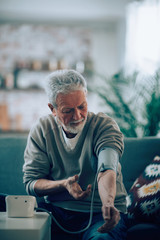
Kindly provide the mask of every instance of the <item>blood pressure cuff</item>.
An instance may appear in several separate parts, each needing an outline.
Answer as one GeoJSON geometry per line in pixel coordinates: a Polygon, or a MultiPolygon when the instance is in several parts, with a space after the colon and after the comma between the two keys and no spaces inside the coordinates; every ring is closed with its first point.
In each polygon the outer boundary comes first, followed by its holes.
{"type": "Polygon", "coordinates": [[[102,172],[109,169],[114,170],[116,173],[117,171],[117,170],[119,159],[119,155],[117,151],[112,148],[105,148],[101,150],[98,157],[98,170],[101,166],[101,170],[100,171],[102,172]]]}

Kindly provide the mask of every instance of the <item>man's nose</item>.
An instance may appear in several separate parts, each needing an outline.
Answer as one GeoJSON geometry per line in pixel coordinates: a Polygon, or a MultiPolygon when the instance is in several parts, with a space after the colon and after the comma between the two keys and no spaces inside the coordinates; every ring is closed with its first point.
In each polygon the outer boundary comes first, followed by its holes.
{"type": "Polygon", "coordinates": [[[73,115],[73,119],[75,120],[79,120],[81,117],[80,110],[79,109],[75,109],[73,115]]]}

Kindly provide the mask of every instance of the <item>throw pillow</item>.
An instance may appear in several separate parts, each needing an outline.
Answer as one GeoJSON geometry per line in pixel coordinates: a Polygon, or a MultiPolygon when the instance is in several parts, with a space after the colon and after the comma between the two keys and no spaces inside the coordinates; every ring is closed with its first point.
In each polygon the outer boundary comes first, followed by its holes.
{"type": "Polygon", "coordinates": [[[160,157],[156,156],[152,162],[145,168],[143,172],[136,180],[131,188],[127,197],[127,202],[128,216],[133,219],[135,219],[139,221],[155,222],[159,222],[160,216],[160,163],[160,157]]]}

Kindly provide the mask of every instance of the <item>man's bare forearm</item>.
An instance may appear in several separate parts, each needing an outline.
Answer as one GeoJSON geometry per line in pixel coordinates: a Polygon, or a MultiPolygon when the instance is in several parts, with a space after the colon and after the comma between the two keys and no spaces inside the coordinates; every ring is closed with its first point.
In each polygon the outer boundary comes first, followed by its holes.
{"type": "Polygon", "coordinates": [[[37,195],[39,196],[43,196],[59,192],[65,190],[67,190],[71,196],[78,200],[78,199],[82,199],[87,197],[90,195],[91,189],[91,185],[89,184],[86,189],[87,190],[82,190],[80,186],[77,181],[78,181],[78,175],[74,175],[74,176],[68,178],[68,179],[52,181],[53,180],[42,179],[38,179],[35,184],[34,186],[34,190],[37,195]]]}
{"type": "Polygon", "coordinates": [[[37,195],[40,196],[44,196],[55,192],[59,192],[64,190],[66,185],[66,180],[60,180],[56,181],[44,179],[38,179],[35,184],[34,186],[34,190],[37,195]]]}
{"type": "Polygon", "coordinates": [[[107,170],[107,171],[99,173],[98,178],[98,188],[100,197],[103,205],[109,204],[114,205],[114,201],[116,193],[116,173],[112,170],[107,170]]]}
{"type": "Polygon", "coordinates": [[[114,207],[114,201],[116,193],[116,173],[112,170],[108,170],[106,171],[98,174],[98,187],[99,193],[102,203],[102,214],[105,222],[104,223],[102,226],[98,228],[98,231],[102,233],[106,233],[107,232],[114,228],[118,223],[120,219],[120,214],[118,210],[114,207]]]}

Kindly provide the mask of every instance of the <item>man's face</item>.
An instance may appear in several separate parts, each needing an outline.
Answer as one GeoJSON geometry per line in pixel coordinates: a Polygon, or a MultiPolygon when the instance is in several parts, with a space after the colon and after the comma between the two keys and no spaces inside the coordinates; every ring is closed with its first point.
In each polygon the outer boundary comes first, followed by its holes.
{"type": "Polygon", "coordinates": [[[65,94],[59,93],[56,100],[57,107],[58,108],[53,110],[53,113],[56,117],[59,123],[63,128],[66,133],[71,133],[75,134],[82,130],[85,124],[87,117],[87,112],[88,110],[87,105],[87,101],[85,92],[81,90],[77,90],[79,91],[74,91],[67,94],[65,94]]]}

